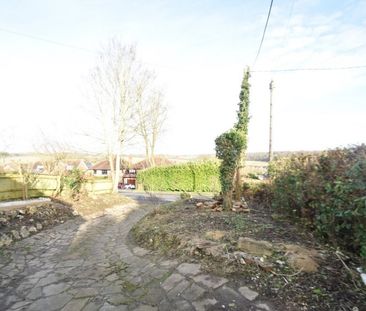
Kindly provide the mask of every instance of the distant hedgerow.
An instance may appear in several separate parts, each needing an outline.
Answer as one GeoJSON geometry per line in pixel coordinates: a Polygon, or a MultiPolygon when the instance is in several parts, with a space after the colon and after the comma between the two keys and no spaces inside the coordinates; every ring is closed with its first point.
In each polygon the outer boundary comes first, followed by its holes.
{"type": "Polygon", "coordinates": [[[219,164],[215,161],[204,161],[200,162],[194,162],[163,167],[154,167],[137,172],[137,181],[145,190],[156,191],[171,191],[194,192],[220,192],[219,175],[219,164]]]}

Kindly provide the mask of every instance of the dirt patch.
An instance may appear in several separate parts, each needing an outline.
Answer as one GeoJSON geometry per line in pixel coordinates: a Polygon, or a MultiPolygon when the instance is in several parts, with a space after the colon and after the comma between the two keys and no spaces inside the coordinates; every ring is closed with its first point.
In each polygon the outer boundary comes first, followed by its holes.
{"type": "Polygon", "coordinates": [[[117,194],[106,194],[92,197],[85,196],[81,197],[76,201],[69,199],[54,199],[50,202],[45,202],[15,207],[4,210],[0,210],[0,248],[8,246],[15,241],[23,239],[47,228],[63,223],[68,220],[78,216],[85,217],[92,215],[95,216],[100,216],[104,214],[105,210],[112,207],[121,204],[125,204],[133,201],[117,194]]]}
{"type": "Polygon", "coordinates": [[[114,206],[123,204],[132,203],[133,201],[126,197],[124,197],[119,194],[101,194],[103,195],[85,196],[80,196],[77,200],[65,198],[60,199],[60,202],[68,205],[72,207],[72,209],[76,211],[79,215],[84,216],[103,214],[105,210],[114,206]]]}
{"type": "Polygon", "coordinates": [[[28,206],[18,207],[11,209],[0,211],[0,247],[11,245],[10,244],[14,241],[25,238],[42,230],[64,222],[76,216],[76,214],[70,206],[55,202],[47,202],[45,203],[33,204],[28,206]]]}
{"type": "Polygon", "coordinates": [[[288,310],[363,310],[366,299],[366,288],[355,269],[361,265],[359,259],[339,252],[327,245],[320,243],[312,233],[276,215],[272,216],[268,209],[249,203],[250,213],[216,212],[211,209],[196,208],[197,201],[189,200],[166,205],[156,209],[137,224],[132,231],[135,241],[142,246],[187,260],[193,257],[200,259],[205,269],[226,276],[230,276],[239,283],[244,283],[258,291],[262,295],[270,300],[277,301],[288,310]],[[251,241],[261,241],[260,246],[266,247],[266,252],[253,254],[239,250],[238,243],[240,237],[247,245],[251,241]],[[306,270],[299,267],[306,264],[306,270]]]}

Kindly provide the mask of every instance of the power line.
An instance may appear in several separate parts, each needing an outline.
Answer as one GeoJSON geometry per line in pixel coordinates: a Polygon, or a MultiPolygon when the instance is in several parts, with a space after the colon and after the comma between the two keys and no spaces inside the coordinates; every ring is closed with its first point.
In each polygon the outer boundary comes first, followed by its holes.
{"type": "Polygon", "coordinates": [[[253,66],[253,68],[258,58],[261,51],[262,45],[265,37],[266,31],[268,24],[270,16],[273,3],[273,0],[271,0],[271,1],[268,13],[267,18],[264,29],[262,37],[258,51],[256,57],[254,61],[253,66]]]}
{"type": "Polygon", "coordinates": [[[352,66],[334,67],[319,67],[299,68],[286,68],[282,69],[264,70],[254,70],[250,72],[259,73],[268,73],[283,72],[287,72],[306,71],[328,71],[345,70],[362,69],[366,69],[366,65],[356,65],[352,66]]]}
{"type": "Polygon", "coordinates": [[[40,37],[24,33],[11,30],[3,28],[0,28],[0,31],[19,36],[44,42],[49,43],[56,45],[83,51],[96,54],[97,52],[93,50],[81,47],[76,46],[69,44],[56,41],[40,37]]]}
{"type": "MultiPolygon", "coordinates": [[[[321,67],[299,68],[290,68],[267,70],[268,69],[260,70],[254,70],[250,72],[254,73],[266,73],[285,72],[308,71],[329,71],[342,70],[365,69],[366,65],[352,65],[354,66],[334,67],[321,67]]],[[[95,54],[99,53],[97,51],[65,43],[36,36],[20,32],[14,31],[0,27],[0,31],[36,40],[68,48],[75,49],[86,52],[95,54]]],[[[159,64],[149,63],[145,62],[146,64],[161,67],[170,68],[175,71],[178,69],[168,66],[159,64]]],[[[261,44],[262,46],[265,30],[264,32],[261,44]]],[[[267,20],[266,27],[268,23],[269,13],[267,20]]],[[[259,49],[257,57],[259,55],[260,49],[259,49]]],[[[273,0],[271,2],[271,6],[272,7],[273,0]]],[[[269,14],[272,9],[270,9],[269,14]]]]}

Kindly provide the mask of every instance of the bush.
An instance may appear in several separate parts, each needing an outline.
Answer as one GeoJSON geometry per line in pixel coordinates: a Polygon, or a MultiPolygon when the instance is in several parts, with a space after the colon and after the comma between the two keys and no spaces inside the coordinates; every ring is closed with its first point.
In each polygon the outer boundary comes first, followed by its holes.
{"type": "Polygon", "coordinates": [[[156,167],[143,170],[137,173],[137,180],[139,184],[142,184],[144,190],[155,191],[170,191],[193,192],[216,192],[220,191],[219,178],[219,164],[214,161],[205,161],[201,162],[195,162],[162,167],[156,167]]]}
{"type": "Polygon", "coordinates": [[[216,155],[218,159],[222,160],[219,171],[220,171],[220,182],[222,191],[223,199],[223,203],[224,209],[231,209],[232,205],[232,195],[234,184],[234,177],[239,164],[240,158],[244,147],[246,143],[245,136],[240,132],[233,129],[229,131],[224,133],[217,137],[215,141],[216,147],[216,155]]]}
{"type": "Polygon", "coordinates": [[[272,198],[272,191],[271,184],[266,180],[247,179],[243,184],[243,190],[242,194],[245,199],[256,203],[260,203],[262,206],[267,207],[267,208],[271,206],[272,198]]]}
{"type": "Polygon", "coordinates": [[[337,245],[360,254],[364,258],[366,258],[366,146],[362,145],[346,149],[337,149],[315,155],[296,156],[274,162],[269,169],[272,179],[272,190],[273,196],[272,207],[293,217],[303,219],[323,237],[337,245]]]}
{"type": "Polygon", "coordinates": [[[73,169],[72,171],[68,172],[64,179],[64,182],[70,192],[71,197],[74,198],[80,194],[82,187],[82,186],[86,181],[85,177],[83,172],[77,169],[73,169]]]}

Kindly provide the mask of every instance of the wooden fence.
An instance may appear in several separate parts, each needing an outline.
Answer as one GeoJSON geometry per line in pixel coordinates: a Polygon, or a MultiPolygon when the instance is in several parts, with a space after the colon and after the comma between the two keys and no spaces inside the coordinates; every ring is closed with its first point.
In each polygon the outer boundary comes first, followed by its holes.
{"type": "MultiPolygon", "coordinates": [[[[60,180],[58,176],[47,175],[39,174],[31,176],[30,180],[26,183],[21,175],[17,174],[0,174],[0,201],[18,199],[23,199],[26,190],[29,198],[45,196],[55,196],[58,188],[59,188],[60,180]]],[[[112,185],[111,180],[104,178],[89,178],[83,185],[83,189],[89,193],[97,194],[110,193],[112,189],[112,185]]]]}

